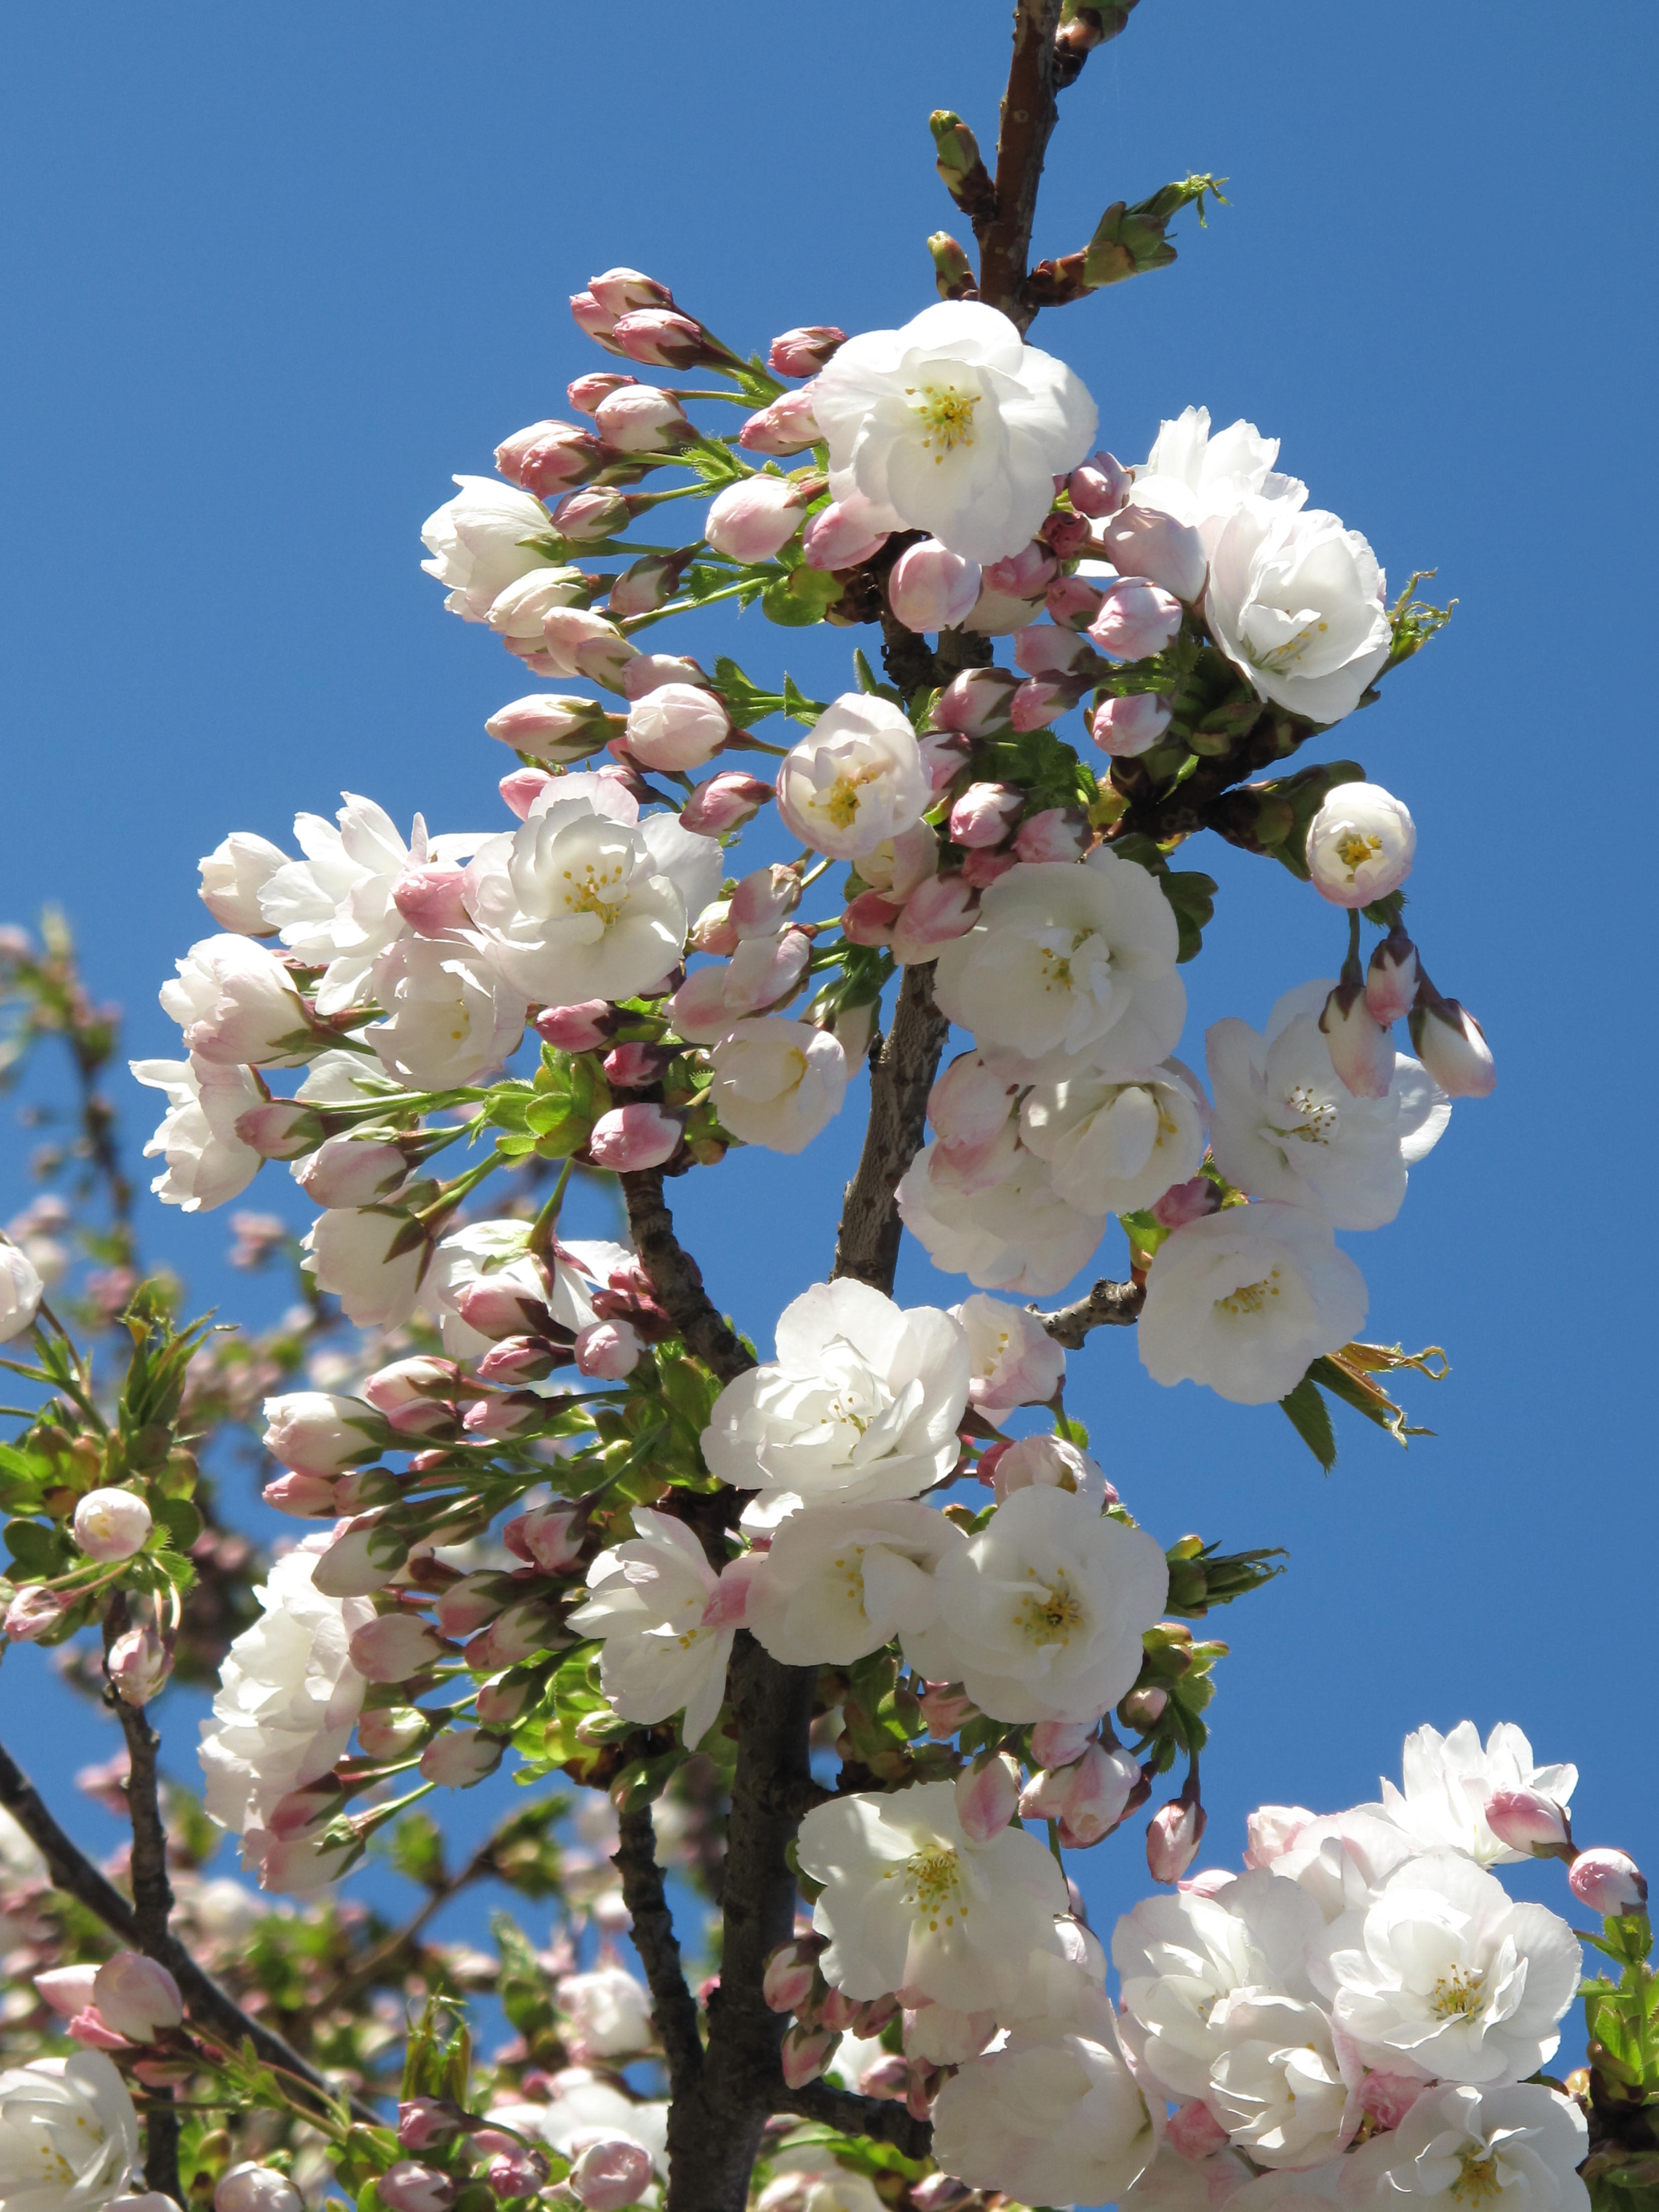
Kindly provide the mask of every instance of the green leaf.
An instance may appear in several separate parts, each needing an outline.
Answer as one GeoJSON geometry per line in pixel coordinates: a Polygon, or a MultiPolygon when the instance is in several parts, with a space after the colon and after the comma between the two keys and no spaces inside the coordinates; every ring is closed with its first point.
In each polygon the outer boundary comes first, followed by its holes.
{"type": "Polygon", "coordinates": [[[18,1519],[7,1522],[3,1533],[8,1550],[25,1580],[46,1580],[61,1571],[68,1552],[64,1540],[57,1530],[33,1521],[18,1519]]]}
{"type": "Polygon", "coordinates": [[[1279,1403],[1295,1429],[1327,1474],[1334,1467],[1338,1455],[1328,1408],[1313,1381],[1307,1375],[1279,1403]]]}
{"type": "Polygon", "coordinates": [[[189,1553],[201,1535],[204,1524],[202,1516],[193,1503],[185,1498],[170,1498],[162,1501],[154,1508],[155,1520],[167,1534],[173,1549],[182,1555],[189,1553]]]}

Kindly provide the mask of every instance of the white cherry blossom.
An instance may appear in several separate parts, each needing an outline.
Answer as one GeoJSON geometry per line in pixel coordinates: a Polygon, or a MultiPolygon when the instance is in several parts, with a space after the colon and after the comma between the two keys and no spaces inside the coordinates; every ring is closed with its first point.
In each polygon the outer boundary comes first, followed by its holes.
{"type": "Polygon", "coordinates": [[[1066,1351],[1048,1334],[1037,1316],[1003,1300],[976,1293],[952,1310],[967,1337],[972,1368],[969,1389],[969,1404],[987,1420],[1000,1426],[1014,1407],[1048,1402],[1065,1380],[1066,1351]]]}
{"type": "Polygon", "coordinates": [[[951,301],[930,307],[899,330],[866,333],[844,343],[813,382],[812,411],[830,449],[831,495],[839,502],[855,494],[868,501],[872,529],[921,529],[970,561],[992,562],[1019,554],[1035,536],[1054,501],[1054,478],[1076,465],[1092,447],[1097,412],[1085,388],[1066,365],[1023,342],[1016,325],[999,311],[977,301],[951,301]]]}
{"type": "Polygon", "coordinates": [[[838,697],[780,764],[776,785],[778,811],[786,826],[811,848],[835,859],[860,859],[917,825],[932,799],[931,785],[915,732],[901,708],[876,696],[849,692],[838,697]]]}
{"type": "Polygon", "coordinates": [[[491,604],[503,590],[534,568],[558,565],[553,553],[534,550],[527,541],[549,536],[552,527],[546,508],[532,495],[489,478],[457,475],[459,495],[441,505],[424,523],[421,535],[430,556],[420,565],[449,588],[445,607],[471,622],[486,622],[491,604]]]}
{"type": "Polygon", "coordinates": [[[368,1597],[330,1597],[313,1586],[320,1536],[276,1559],[255,1594],[263,1609],[260,1619],[234,1639],[225,1658],[210,1718],[202,1723],[198,1757],[206,1778],[205,1808],[212,1820],[242,1838],[244,1866],[260,1865],[276,1840],[268,1831],[270,1815],[283,1797],[325,1775],[347,1749],[367,1685],[348,1656],[351,1636],[376,1616],[368,1597]]]}
{"type": "Polygon", "coordinates": [[[1477,2084],[1519,2081],[1548,2062],[1561,2041],[1558,2026],[1577,1991],[1582,1954],[1567,1922],[1539,1905],[1513,1902],[1496,1878],[1455,1851],[1439,1851],[1407,1861],[1390,1876],[1370,1906],[1333,1927],[1328,1966],[1334,2021],[1354,2040],[1367,2064],[1394,2072],[1477,2084]]]}
{"type": "Polygon", "coordinates": [[[907,1661],[929,1680],[961,1681],[969,1697],[985,1712],[1006,1722],[1093,1720],[1133,1687],[1143,1657],[1142,1637],[1158,1618],[1168,1595],[1168,1568],[1164,1553],[1152,1535],[1102,1514],[1098,1501],[1067,1488],[1036,1484],[1014,1491],[963,1548],[946,1556],[936,1576],[938,1613],[933,1626],[904,1625],[901,1632],[907,1661]]]}
{"type": "Polygon", "coordinates": [[[288,864],[289,856],[270,841],[254,833],[234,832],[198,862],[201,881],[198,896],[221,929],[258,936],[271,929],[259,904],[259,891],[276,869],[288,864]]]}
{"type": "Polygon", "coordinates": [[[813,1927],[830,1940],[819,1964],[827,1980],[852,1999],[864,2000],[897,1991],[968,2011],[996,2002],[997,1992],[1021,1984],[1034,1951],[1061,1952],[1054,1917],[1068,1909],[1065,1880],[1043,1844],[1014,1826],[982,1844],[970,1840],[961,1825],[953,1783],[920,1783],[885,1794],[856,1793],[819,1805],[807,1814],[799,1830],[798,1856],[802,1869],[823,1887],[813,1911],[813,1927]]]}
{"type": "Polygon", "coordinates": [[[301,1244],[307,1256],[301,1265],[313,1275],[318,1289],[337,1295],[347,1317],[362,1328],[398,1326],[414,1311],[429,1251],[422,1243],[393,1254],[391,1248],[407,1227],[410,1217],[392,1207],[329,1208],[317,1217],[301,1244]]]}
{"type": "Polygon", "coordinates": [[[1325,725],[1352,712],[1389,657],[1392,636],[1385,599],[1385,578],[1365,538],[1328,513],[1253,495],[1243,499],[1215,538],[1205,607],[1214,641],[1262,698],[1325,725]]]}
{"type": "Polygon", "coordinates": [[[1208,2022],[1219,2049],[1211,2063],[1204,2101],[1233,2144],[1261,2166],[1294,2168],[1313,2166],[1346,2147],[1362,2116],[1337,2056],[1328,2017],[1319,2007],[1270,1990],[1246,1988],[1220,1998],[1208,2022]]]}
{"type": "Polygon", "coordinates": [[[1235,1017],[1213,1024],[1206,1033],[1206,1058],[1214,1097],[1211,1139],[1217,1164],[1231,1182],[1251,1195],[1305,1206],[1340,1230],[1378,1228],[1395,1219],[1405,1196],[1408,1170],[1431,1151],[1449,1121],[1450,1100],[1416,1060],[1397,1054],[1389,1092],[1382,1098],[1356,1097],[1337,1075],[1319,1018],[1332,984],[1321,978],[1291,991],[1278,1000],[1261,1034],[1235,1017]]]}
{"type": "Polygon", "coordinates": [[[309,1018],[290,973],[280,959],[261,945],[234,933],[199,940],[176,965],[177,975],[162,985],[158,995],[163,1012],[180,1025],[185,1050],[195,1057],[226,1065],[295,1066],[310,1058],[309,1018]]]}
{"type": "Polygon", "coordinates": [[[0,1343],[10,1341],[33,1324],[46,1288],[41,1276],[28,1255],[16,1243],[0,1240],[0,1343]]]}
{"type": "Polygon", "coordinates": [[[940,1007],[984,1044],[1006,1045],[1032,1060],[1055,1050],[1089,1056],[1098,1073],[1133,1073],[1158,1064],[1175,1047],[1185,1018],[1185,989],[1176,967],[1179,934],[1172,909],[1148,871],[1098,848],[1081,863],[1018,863],[997,879],[983,896],[978,927],[941,949],[936,967],[936,996],[940,1007]]]}
{"type": "Polygon", "coordinates": [[[937,1571],[941,1562],[965,1546],[967,1539],[939,1510],[919,1502],[898,1501],[879,1504],[822,1505],[792,1514],[780,1524],[750,1589],[745,1624],[774,1657],[788,1665],[846,1665],[882,1647],[902,1629],[922,1628],[933,1620],[938,1607],[937,1571]]]}
{"type": "Polygon", "coordinates": [[[523,1036],[526,1000],[510,988],[483,957],[483,940],[473,936],[465,941],[402,937],[380,954],[372,970],[374,995],[386,1014],[362,1032],[387,1072],[413,1089],[437,1091],[466,1085],[503,1063],[523,1036]]]}
{"type": "Polygon", "coordinates": [[[807,1024],[773,1018],[736,1020],[713,1048],[710,1097],[721,1125],[743,1141],[790,1156],[802,1152],[841,1110],[848,1078],[847,1055],[834,1034],[807,1024]]]}
{"type": "Polygon", "coordinates": [[[1306,503],[1307,486],[1276,470],[1280,441],[1263,437],[1254,424],[1241,419],[1212,434],[1208,409],[1189,406],[1177,417],[1163,421],[1146,461],[1134,469],[1127,503],[1157,508],[1195,528],[1212,544],[1222,525],[1248,497],[1256,496],[1293,511],[1306,503]]]}
{"type": "MultiPolygon", "coordinates": [[[[468,1291],[481,1283],[494,1288],[506,1301],[520,1300],[530,1308],[547,1307],[556,1322],[575,1335],[598,1318],[592,1302],[594,1285],[606,1285],[612,1269],[628,1263],[632,1257],[623,1247],[602,1240],[560,1242],[544,1256],[529,1252],[531,1223],[510,1218],[468,1224],[440,1241],[422,1285],[422,1300],[438,1318],[445,1352],[454,1359],[471,1360],[483,1354],[495,1339],[467,1324],[460,1309],[468,1291]]],[[[500,1329],[499,1334],[517,1334],[528,1320],[500,1329]]]]}
{"type": "Polygon", "coordinates": [[[1577,2169],[1588,2155],[1588,2130],[1582,2109],[1573,2100],[1541,2083],[1521,2082],[1494,2087],[1439,2086],[1423,2093],[1395,2130],[1375,2136],[1352,2155],[1345,2179],[1344,2197],[1350,2206],[1397,2207],[1397,2212],[1465,2212],[1481,2203],[1501,2203],[1506,2212],[1588,2212],[1591,2197],[1577,2169]]]}
{"type": "Polygon", "coordinates": [[[165,1203],[179,1205],[185,1212],[216,1207],[244,1190],[264,1163],[260,1153],[237,1137],[237,1117],[264,1103],[264,1094],[246,1067],[192,1057],[182,1061],[152,1060],[129,1063],[139,1084],[164,1091],[169,1108],[145,1149],[145,1157],[161,1156],[166,1164],[149,1187],[165,1203]]]}
{"type": "Polygon", "coordinates": [[[138,2126],[131,2099],[120,2074],[104,2051],[77,2050],[68,2059],[49,2058],[0,2071],[0,2204],[8,2212],[96,2212],[119,2195],[138,2156],[138,2126]]]}
{"type": "Polygon", "coordinates": [[[640,1505],[632,1510],[635,1537],[599,1554],[587,1571],[589,1599],[567,1617],[577,1632],[601,1638],[601,1684],[618,1713],[629,1719],[653,1724],[683,1711],[682,1741],[691,1750],[704,1738],[719,1714],[735,1631],[732,1626],[704,1626],[704,1615],[718,1580],[696,1538],[683,1522],[640,1505]]]}
{"type": "Polygon", "coordinates": [[[918,1155],[896,1188],[901,1219],[941,1270],[966,1276],[975,1286],[1044,1296],[1058,1291],[1086,1264],[1105,1231],[1105,1217],[1081,1211],[1055,1191],[1048,1164],[1021,1144],[1014,1127],[1009,1125],[986,1152],[970,1153],[965,1167],[951,1146],[931,1144],[918,1155]]]}
{"type": "Polygon", "coordinates": [[[933,2152],[943,2171],[976,2188],[1006,2192],[1031,2205],[1099,2204],[1118,2201],[1151,2162],[1157,2144],[1152,2118],[1122,2056],[1108,2005],[1102,2000],[1101,2018],[1083,2030],[1046,2021],[1016,2027],[994,2050],[970,2060],[946,2083],[935,2104],[933,2152]]]}
{"type": "Polygon", "coordinates": [[[1490,1732],[1484,1748],[1474,1723],[1465,1719],[1443,1736],[1427,1725],[1407,1735],[1403,1747],[1402,1789],[1382,1778],[1382,1804],[1373,1808],[1421,1850],[1449,1848],[1463,1852],[1482,1867],[1518,1862],[1526,1856],[1500,1841],[1486,1821],[1485,1807],[1489,1797],[1502,1791],[1534,1791],[1565,1808],[1577,1784],[1577,1769],[1571,1765],[1536,1765],[1527,1735],[1513,1723],[1498,1723],[1490,1732]]]}
{"type": "Polygon", "coordinates": [[[1095,1216],[1151,1207],[1168,1189],[1194,1176],[1204,1158],[1207,1103],[1191,1072],[1173,1060],[1128,1079],[1102,1077],[1085,1060],[1040,1079],[1021,1103],[1021,1142],[1048,1164],[1052,1187],[1060,1199],[1095,1216]]]}
{"type": "Polygon", "coordinates": [[[958,1457],[957,1425],[967,1401],[969,1357],[964,1334],[947,1313],[928,1307],[903,1310],[881,1293],[852,1279],[813,1286],[783,1310],[776,1331],[777,1358],[739,1376],[722,1390],[701,1441],[709,1471],[736,1487],[799,1495],[809,1505],[876,1502],[911,1497],[950,1474],[958,1457]]]}
{"type": "Polygon", "coordinates": [[[1305,842],[1305,858],[1315,888],[1328,901],[1346,908],[1362,908],[1391,893],[1409,877],[1416,846],[1416,829],[1407,808],[1383,787],[1362,781],[1334,786],[1310,823],[1305,842]]]}
{"type": "Polygon", "coordinates": [[[1354,1339],[1364,1324],[1368,1304],[1364,1279],[1352,1258],[1336,1248],[1330,1229],[1315,1214],[1288,1204],[1267,1200],[1227,1209],[1178,1228],[1162,1244],[1153,1260],[1137,1334],[1141,1364],[1159,1383],[1196,1381],[1237,1404],[1265,1404],[1282,1398],[1300,1381],[1311,1361],[1354,1339]]]}

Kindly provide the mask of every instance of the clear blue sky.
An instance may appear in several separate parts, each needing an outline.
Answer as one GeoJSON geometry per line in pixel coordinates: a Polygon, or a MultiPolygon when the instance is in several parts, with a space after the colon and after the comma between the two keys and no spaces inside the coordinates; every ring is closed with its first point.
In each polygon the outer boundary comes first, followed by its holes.
{"type": "MultiPolygon", "coordinates": [[[[1650,1398],[1655,1186],[1641,1138],[1653,1085],[1648,853],[1652,817],[1651,113],[1659,22],[1647,0],[1610,0],[1578,16],[1539,0],[1403,0],[1385,12],[1323,0],[1148,0],[1066,99],[1038,228],[1042,252],[1081,244],[1103,204],[1205,168],[1231,179],[1207,234],[1183,216],[1177,266],[1039,320],[1034,337],[1074,363],[1100,401],[1103,440],[1130,459],[1189,401],[1282,436],[1284,463],[1373,543],[1395,585],[1422,566],[1462,602],[1451,630],[1334,742],[1413,806],[1421,838],[1409,917],[1437,979],[1484,1018],[1501,1067],[1495,1098],[1461,1108],[1392,1231],[1347,1240],[1370,1281],[1372,1337],[1448,1346],[1453,1379],[1409,1401],[1439,1431],[1406,1454],[1353,1419],[1327,1481],[1279,1416],[1150,1384],[1127,1337],[1101,1334],[1073,1364],[1073,1394],[1113,1480],[1159,1534],[1290,1547],[1290,1575],[1231,1616],[1206,1784],[1216,1856],[1237,1853],[1244,1809],[1264,1796],[1331,1808],[1370,1794],[1418,1722],[1520,1720],[1540,1755],[1583,1765],[1581,1835],[1659,1863],[1651,1699],[1642,1693],[1655,1525],[1650,1398]]],[[[890,325],[933,297],[926,234],[957,220],[933,175],[927,111],[953,105],[992,142],[1008,10],[987,0],[841,0],[835,8],[339,6],[72,3],[8,16],[0,81],[6,339],[0,364],[9,526],[0,536],[7,853],[2,920],[65,903],[97,990],[125,1004],[135,1054],[176,1048],[154,992],[204,922],[194,861],[232,827],[284,839],[296,807],[331,812],[342,783],[442,829],[494,824],[504,757],[480,725],[524,684],[493,641],[448,617],[417,564],[420,521],[507,431],[562,407],[567,379],[599,363],[563,304],[592,271],[620,261],[654,271],[744,349],[797,322],[890,325]]],[[[719,1295],[760,1335],[787,1297],[826,1271],[852,1113],[799,1164],[747,1153],[684,1187],[684,1225],[719,1295]]],[[[1209,1019],[1249,1017],[1338,957],[1339,920],[1268,863],[1193,848],[1222,886],[1212,939],[1188,975],[1193,1060],[1209,1019]]],[[[39,1655],[7,1661],[0,1715],[42,1779],[108,1746],[97,1721],[32,1698],[39,1655]]],[[[149,1208],[144,1244],[233,1310],[272,1295],[223,1269],[227,1225],[149,1208]]],[[[772,630],[754,615],[738,634],[750,670],[842,688],[848,636],[772,630]]],[[[1109,1919],[1145,1881],[1135,1833],[1084,1860],[1097,1914],[1109,1919]]],[[[945,1303],[960,1289],[910,1253],[901,1294],[945,1303]]],[[[27,1135],[6,1138],[0,1203],[21,1199],[27,1135]]],[[[126,1089],[135,1150],[154,1120],[152,1097],[126,1089]]],[[[246,1203],[288,1204],[286,1179],[268,1172],[246,1203]]]]}

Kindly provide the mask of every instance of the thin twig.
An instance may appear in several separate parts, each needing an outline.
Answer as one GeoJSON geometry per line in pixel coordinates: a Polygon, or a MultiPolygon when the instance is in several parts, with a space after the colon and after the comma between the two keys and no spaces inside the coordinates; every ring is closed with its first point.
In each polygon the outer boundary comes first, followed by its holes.
{"type": "MultiPolygon", "coordinates": [[[[80,1902],[124,1942],[142,1948],[136,1909],[65,1834],[25,1773],[0,1745],[0,1802],[41,1851],[55,1887],[80,1902]]],[[[201,1969],[171,1932],[158,1956],[179,1984],[188,2009],[234,2048],[247,2038],[262,2060],[296,2078],[326,2106],[337,2101],[328,2083],[284,2039],[242,2011],[231,1997],[201,1969]]],[[[350,2102],[355,2118],[376,2124],[380,2117],[372,2106],[355,2098],[350,2102]]]]}
{"type": "Polygon", "coordinates": [[[1061,0],[1018,0],[1010,75],[1001,109],[995,173],[995,210],[974,225],[980,252],[979,297],[1008,315],[1024,332],[1037,311],[1026,295],[1027,266],[1037,196],[1048,143],[1057,118],[1054,40],[1061,11],[1061,0]]]}
{"type": "Polygon", "coordinates": [[[643,1965],[653,2002],[653,2014],[667,2061],[671,2098],[681,2097],[700,2076],[704,2062],[696,2004],[684,1979],[680,1951],[666,1898],[663,1874],[655,1856],[656,1838],[649,1800],[641,1798],[619,1814],[619,1848],[611,1856],[621,1877],[624,1901],[630,1914],[632,1939],[643,1965]]]}
{"type": "Polygon", "coordinates": [[[921,1149],[925,1133],[927,1100],[949,1030],[948,1021],[933,1003],[932,964],[907,968],[890,1031],[871,1066],[871,1108],[859,1166],[845,1193],[833,1273],[837,1278],[852,1276],[889,1295],[892,1290],[902,1231],[895,1194],[898,1182],[921,1149]]]}
{"type": "Polygon", "coordinates": [[[1144,1284],[1130,1281],[1098,1280],[1084,1298],[1051,1314],[1037,1314],[1049,1336],[1068,1350],[1080,1349],[1089,1331],[1099,1326],[1129,1326],[1138,1320],[1146,1295],[1144,1284]]]}
{"type": "Polygon", "coordinates": [[[839,2088],[820,2078],[797,2088],[780,2087],[775,2097],[777,2109],[822,2123],[846,2135],[860,2136],[890,2145],[909,2158],[921,2160],[930,2155],[932,2124],[915,2118],[902,2102],[867,2097],[839,2088]]]}
{"type": "MultiPolygon", "coordinates": [[[[128,1704],[111,1680],[105,1694],[121,1726],[130,1758],[125,1794],[131,1831],[130,1869],[138,1948],[148,1957],[165,1965],[168,1953],[173,1894],[167,1869],[167,1836],[160,1804],[158,1770],[159,1737],[143,1707],[128,1704]]],[[[179,2120],[167,2092],[158,2092],[146,2110],[144,2179],[149,2190],[180,2201],[179,2164],[179,2120]]],[[[118,1595],[105,1621],[106,1652],[127,1620],[125,1606],[118,1595]]]]}

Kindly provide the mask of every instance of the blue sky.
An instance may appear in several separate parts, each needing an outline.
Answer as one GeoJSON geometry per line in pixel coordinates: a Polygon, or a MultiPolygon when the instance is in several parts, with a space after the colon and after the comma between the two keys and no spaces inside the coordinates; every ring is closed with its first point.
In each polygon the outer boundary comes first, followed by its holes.
{"type": "MultiPolygon", "coordinates": [[[[1450,630],[1316,757],[1352,754],[1411,805],[1420,831],[1409,920],[1438,982],[1475,1008],[1499,1058],[1496,1097],[1459,1109],[1392,1230],[1347,1240],[1371,1285],[1370,1336],[1448,1346],[1452,1379],[1408,1386],[1412,1413],[1438,1431],[1409,1451],[1340,1416],[1340,1464],[1323,1479],[1279,1416],[1150,1383],[1127,1336],[1104,1332],[1073,1364],[1072,1396],[1114,1481],[1157,1532],[1290,1547],[1290,1574],[1231,1617],[1206,1783],[1215,1856],[1241,1849],[1243,1810],[1265,1797],[1331,1808],[1371,1794],[1411,1725],[1518,1719],[1543,1758],[1578,1760],[1582,1837],[1659,1859],[1651,1717],[1636,1686],[1655,1531],[1650,1390],[1655,1191],[1642,1130],[1653,1080],[1646,855],[1655,801],[1650,703],[1652,266],[1645,161],[1659,19],[1638,0],[1606,0],[1577,30],[1541,0],[1403,0],[1386,14],[1316,0],[1147,0],[1066,99],[1037,231],[1042,252],[1081,244],[1103,205],[1198,168],[1231,179],[1207,234],[1182,218],[1177,266],[1039,320],[1033,337],[1073,363],[1100,401],[1103,441],[1130,459],[1188,402],[1281,436],[1284,463],[1372,542],[1395,585],[1420,566],[1461,603],[1450,630]]],[[[495,825],[504,756],[480,726],[525,684],[491,640],[448,617],[417,565],[422,519],[515,427],[562,408],[566,380],[601,362],[568,320],[565,296],[611,263],[650,269],[744,351],[791,324],[899,322],[933,297],[925,235],[959,222],[933,174],[927,111],[956,106],[991,143],[1005,58],[1003,6],[842,0],[835,9],[482,9],[179,5],[135,12],[105,1],[11,14],[0,78],[7,337],[0,362],[10,526],[0,537],[8,845],[2,920],[65,905],[97,992],[125,1004],[135,1054],[176,1048],[154,992],[204,922],[194,862],[233,827],[283,839],[296,808],[331,812],[342,783],[441,830],[495,825]]],[[[683,1186],[684,1226],[717,1293],[757,1334],[826,1265],[856,1135],[853,1109],[800,1164],[749,1153],[683,1186]]],[[[1282,872],[1223,847],[1182,854],[1220,879],[1217,922],[1189,981],[1188,1057],[1218,1015],[1249,1018],[1340,957],[1340,920],[1282,872]]],[[[48,1780],[108,1747],[103,1726],[57,1692],[36,1703],[39,1654],[13,1654],[0,1696],[7,1741],[48,1780]]],[[[683,641],[826,693],[848,683],[847,634],[772,630],[756,615],[683,641]]],[[[226,1224],[148,1209],[142,1235],[208,1301],[261,1317],[276,1293],[225,1270],[226,1224]]],[[[1133,1835],[1084,1862],[1097,1914],[1109,1918],[1145,1885],[1133,1835]]],[[[961,1290],[909,1250],[900,1295],[945,1303],[961,1290]]],[[[21,1201],[29,1137],[15,1131],[0,1158],[0,1203],[21,1201]]],[[[286,1180],[269,1171],[246,1202],[291,1206],[286,1180]]],[[[151,1102],[123,1085],[136,1152],[151,1102]]]]}

